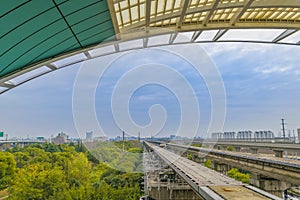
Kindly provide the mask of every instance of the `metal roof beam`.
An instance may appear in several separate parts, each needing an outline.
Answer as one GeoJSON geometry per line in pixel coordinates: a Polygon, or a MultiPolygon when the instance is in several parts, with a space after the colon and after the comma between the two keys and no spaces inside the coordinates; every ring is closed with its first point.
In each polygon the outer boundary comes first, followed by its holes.
{"type": "Polygon", "coordinates": [[[219,30],[215,36],[214,35],[213,41],[217,41],[229,30],[227,29],[223,29],[219,30]]]}
{"type": "MultiPolygon", "coordinates": [[[[180,17],[182,12],[180,11],[176,11],[178,12],[173,12],[171,13],[158,16],[154,17],[155,18],[150,18],[150,23],[153,23],[170,19],[178,17],[180,17]]],[[[185,14],[188,15],[188,14],[192,14],[202,12],[210,11],[211,7],[212,6],[202,6],[204,7],[199,7],[187,9],[185,14]]],[[[141,22],[134,23],[134,24],[121,29],[121,32],[125,32],[129,30],[130,30],[144,26],[145,22],[143,21],[139,21],[141,22]]],[[[241,3],[234,3],[234,5],[229,3],[224,5],[222,4],[220,4],[218,8],[220,9],[224,9],[238,7],[243,7],[243,4],[241,3]]]]}
{"type": "MultiPolygon", "coordinates": [[[[124,0],[114,0],[113,3],[119,3],[123,1],[126,1],[124,0]]],[[[111,1],[112,1],[113,0],[111,0],[111,1]]]]}
{"type": "Polygon", "coordinates": [[[119,36],[120,31],[116,15],[115,7],[114,6],[114,2],[111,0],[107,0],[108,7],[110,12],[110,14],[112,21],[114,29],[116,35],[116,39],[120,39],[119,36]]]}
{"type": "MultiPolygon", "coordinates": [[[[284,0],[286,1],[278,0],[271,0],[273,1],[266,0],[262,0],[260,1],[254,1],[249,5],[248,9],[263,8],[300,8],[300,4],[298,1],[292,0],[284,0]]],[[[150,18],[150,23],[153,23],[178,17],[182,16],[181,15],[181,11],[176,11],[178,12],[173,12],[168,14],[157,16],[153,18],[150,18]]],[[[245,9],[245,4],[242,2],[235,2],[233,3],[220,4],[216,7],[219,9],[224,9],[241,8],[240,13],[244,7],[245,9]]],[[[193,14],[201,12],[210,12],[212,7],[213,6],[201,6],[203,7],[187,8],[185,15],[192,14],[193,14]]],[[[145,25],[145,21],[135,22],[134,24],[121,29],[122,32],[125,32],[131,29],[133,29],[141,27],[145,25]]],[[[249,0],[248,3],[253,0],[249,0]]],[[[238,16],[235,17],[238,19],[238,16]]],[[[235,21],[233,20],[232,20],[233,23],[235,21]]],[[[235,20],[237,23],[238,21],[235,20]]],[[[299,23],[298,26],[299,28],[299,23]]]]}
{"type": "Polygon", "coordinates": [[[148,37],[144,38],[143,39],[143,48],[147,48],[148,46],[148,37]]]}
{"type": "Polygon", "coordinates": [[[298,0],[271,0],[273,1],[267,0],[261,0],[259,1],[254,1],[250,8],[300,8],[300,4],[298,0]]]}
{"type": "Polygon", "coordinates": [[[85,51],[84,54],[85,55],[87,59],[91,59],[92,57],[88,51],[85,51]]]}
{"type": "Polygon", "coordinates": [[[178,32],[174,33],[173,33],[170,35],[169,44],[172,44],[175,40],[178,35],[178,32]]]}
{"type": "Polygon", "coordinates": [[[150,19],[151,7],[151,0],[146,0],[146,4],[145,9],[146,9],[145,14],[145,26],[148,27],[149,27],[150,23],[150,19]]]}
{"type": "Polygon", "coordinates": [[[115,52],[119,52],[120,51],[119,44],[117,42],[115,45],[114,43],[115,52]]]}
{"type": "Polygon", "coordinates": [[[230,24],[233,25],[234,25],[240,18],[250,6],[253,2],[255,0],[247,0],[249,1],[245,1],[245,4],[243,8],[239,8],[238,10],[232,18],[231,17],[230,24]]]}
{"type": "Polygon", "coordinates": [[[288,29],[286,30],[278,36],[271,42],[276,43],[293,34],[299,30],[292,29],[288,29]]]}
{"type": "Polygon", "coordinates": [[[0,87],[4,87],[10,89],[15,87],[16,85],[10,82],[9,83],[7,82],[3,83],[0,83],[0,87]]]}
{"type": "Polygon", "coordinates": [[[182,25],[182,23],[186,14],[187,9],[190,3],[190,0],[181,0],[181,14],[176,23],[177,28],[180,28],[182,25]]]}
{"type": "Polygon", "coordinates": [[[57,67],[54,65],[50,63],[49,63],[46,65],[45,66],[52,70],[57,70],[57,67]]]}
{"type": "Polygon", "coordinates": [[[202,31],[195,31],[191,39],[191,42],[195,42],[193,41],[197,40],[197,38],[201,35],[202,31]]]}
{"type": "Polygon", "coordinates": [[[220,0],[215,0],[209,12],[206,16],[202,23],[205,27],[206,26],[211,17],[215,11],[218,5],[220,0]]]}

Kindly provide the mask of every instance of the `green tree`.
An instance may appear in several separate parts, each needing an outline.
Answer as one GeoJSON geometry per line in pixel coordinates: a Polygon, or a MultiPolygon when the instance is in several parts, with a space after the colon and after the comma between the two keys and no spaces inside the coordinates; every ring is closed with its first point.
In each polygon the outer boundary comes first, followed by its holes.
{"type": "Polygon", "coordinates": [[[65,176],[62,169],[58,167],[53,167],[48,163],[37,163],[35,164],[29,165],[23,168],[19,169],[16,175],[14,180],[14,184],[9,189],[10,199],[33,199],[37,200],[41,199],[52,199],[56,198],[62,199],[58,195],[65,193],[65,189],[69,186],[65,180],[65,176]]]}
{"type": "Polygon", "coordinates": [[[13,154],[12,154],[8,152],[0,152],[0,190],[7,188],[12,181],[14,177],[15,173],[16,165],[13,154]]]}
{"type": "Polygon", "coordinates": [[[228,146],[227,149],[227,151],[233,151],[234,149],[234,147],[232,146],[228,146]]]}
{"type": "Polygon", "coordinates": [[[207,159],[204,163],[204,165],[208,168],[212,168],[212,163],[210,159],[207,159]]]}
{"type": "Polygon", "coordinates": [[[193,159],[193,155],[192,154],[188,154],[187,157],[190,161],[191,160],[193,159]]]}
{"type": "MultiPolygon", "coordinates": [[[[7,184],[10,197],[8,199],[33,199],[38,200],[42,199],[53,200],[58,199],[67,200],[76,199],[80,200],[91,199],[105,199],[109,200],[132,199],[138,199],[140,195],[140,191],[139,184],[142,174],[134,173],[126,173],[109,168],[109,165],[113,166],[117,166],[125,170],[133,170],[141,166],[141,156],[135,152],[143,152],[138,147],[138,143],[125,142],[128,152],[123,152],[109,142],[104,142],[99,145],[93,153],[93,158],[90,158],[91,154],[83,148],[81,143],[75,144],[71,146],[65,144],[63,145],[48,144],[38,145],[30,145],[23,148],[19,147],[14,149],[13,154],[8,152],[3,152],[2,156],[10,156],[14,167],[15,176],[5,176],[13,179],[11,185],[7,184]],[[95,162],[95,158],[100,158],[110,163],[102,162],[95,162]]],[[[10,174],[3,170],[9,167],[5,167],[1,161],[1,168],[2,174],[10,174]]]]}
{"type": "Polygon", "coordinates": [[[250,182],[250,174],[238,172],[240,171],[236,168],[232,168],[232,169],[228,171],[228,176],[240,181],[244,183],[245,183],[249,184],[250,182]]]}

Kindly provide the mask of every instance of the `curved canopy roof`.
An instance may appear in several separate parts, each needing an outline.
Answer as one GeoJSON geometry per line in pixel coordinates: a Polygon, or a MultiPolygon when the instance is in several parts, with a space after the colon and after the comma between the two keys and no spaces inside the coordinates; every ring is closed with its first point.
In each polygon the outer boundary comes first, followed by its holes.
{"type": "Polygon", "coordinates": [[[208,42],[227,41],[248,41],[300,45],[300,0],[294,0],[106,0],[49,0],[45,1],[33,0],[12,0],[10,1],[1,1],[0,12],[0,93],[41,75],[65,66],[60,66],[55,61],[71,56],[75,59],[68,65],[95,57],[92,52],[94,47],[106,46],[112,44],[114,49],[111,53],[121,51],[120,44],[125,41],[137,39],[142,39],[141,49],[150,46],[148,39],[156,35],[169,34],[167,44],[173,44],[179,32],[188,32],[189,42],[208,42]],[[229,38],[236,30],[242,30],[251,33],[262,29],[280,29],[271,38],[263,39],[249,39],[249,33],[244,40],[229,38]],[[211,39],[198,39],[208,31],[212,31],[211,39]],[[15,79],[20,76],[33,71],[37,72],[20,80],[15,79]],[[160,28],[154,30],[149,28],[160,28]],[[43,70],[35,71],[42,68],[43,70]]]}

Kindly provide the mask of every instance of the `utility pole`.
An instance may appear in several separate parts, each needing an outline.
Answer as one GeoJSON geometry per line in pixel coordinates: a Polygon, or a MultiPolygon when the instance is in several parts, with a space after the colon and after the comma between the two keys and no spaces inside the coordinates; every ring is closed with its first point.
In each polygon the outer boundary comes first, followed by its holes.
{"type": "Polygon", "coordinates": [[[124,153],[124,142],[125,132],[123,130],[122,135],[123,135],[122,138],[123,143],[122,144],[122,150],[124,153]]]}
{"type": "Polygon", "coordinates": [[[285,119],[281,119],[281,122],[283,134],[284,141],[285,139],[285,123],[286,125],[285,121],[284,123],[285,119]]]}
{"type": "Polygon", "coordinates": [[[140,141],[140,132],[138,132],[138,141],[140,141]]]}

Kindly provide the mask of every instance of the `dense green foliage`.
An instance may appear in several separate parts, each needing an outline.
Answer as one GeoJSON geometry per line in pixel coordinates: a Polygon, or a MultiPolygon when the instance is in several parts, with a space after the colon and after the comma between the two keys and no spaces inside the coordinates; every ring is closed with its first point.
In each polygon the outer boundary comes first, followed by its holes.
{"type": "Polygon", "coordinates": [[[232,146],[228,146],[227,149],[227,151],[234,151],[234,147],[232,146]]]}
{"type": "Polygon", "coordinates": [[[0,190],[1,190],[7,187],[11,182],[14,177],[15,173],[15,170],[16,162],[15,162],[13,154],[9,153],[0,152],[0,190]]]}
{"type": "MultiPolygon", "coordinates": [[[[37,144],[28,146],[21,148],[17,146],[5,152],[0,152],[0,186],[1,190],[6,188],[9,193],[9,199],[33,199],[37,200],[72,199],[84,200],[88,199],[111,200],[120,200],[127,199],[131,200],[139,199],[141,192],[139,186],[142,174],[138,173],[129,173],[126,171],[119,171],[108,167],[112,164],[97,161],[95,155],[89,153],[81,143],[65,145],[57,145],[49,143],[41,145],[37,144]]],[[[141,166],[141,160],[139,154],[135,155],[128,155],[118,148],[111,149],[112,143],[108,142],[104,142],[100,145],[104,155],[114,165],[118,164],[122,167],[132,171],[141,166]]],[[[130,142],[126,142],[126,146],[125,150],[128,152],[141,152],[140,148],[130,145],[130,142]]],[[[99,153],[99,146],[93,151],[99,153]]]]}
{"type": "Polygon", "coordinates": [[[190,160],[194,159],[193,158],[193,155],[191,154],[187,154],[187,158],[190,160]]]}
{"type": "Polygon", "coordinates": [[[249,184],[250,182],[250,174],[246,173],[242,173],[236,168],[232,168],[232,169],[228,171],[228,176],[240,181],[243,181],[241,182],[249,184]]]}
{"type": "Polygon", "coordinates": [[[197,143],[193,143],[192,146],[197,147],[202,147],[202,144],[197,143]]]}
{"type": "Polygon", "coordinates": [[[122,151],[123,147],[123,146],[122,142],[118,142],[110,143],[106,142],[98,143],[96,147],[92,148],[90,152],[99,162],[103,162],[107,164],[109,166],[120,171],[133,172],[142,172],[142,168],[141,155],[142,150],[140,146],[140,143],[137,143],[133,141],[129,142],[128,141],[124,143],[124,152],[122,151]]]}
{"type": "Polygon", "coordinates": [[[212,164],[210,159],[207,159],[204,163],[204,165],[208,168],[212,168],[212,164]]]}

